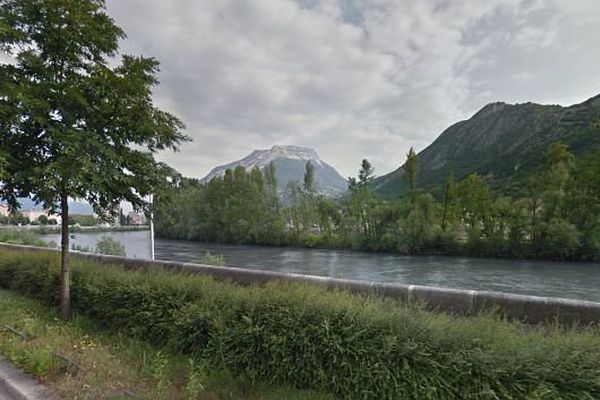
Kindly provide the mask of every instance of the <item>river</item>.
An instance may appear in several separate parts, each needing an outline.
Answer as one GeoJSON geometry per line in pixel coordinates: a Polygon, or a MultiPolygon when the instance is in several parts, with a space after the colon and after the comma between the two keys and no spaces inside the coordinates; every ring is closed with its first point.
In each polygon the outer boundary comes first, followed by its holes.
{"type": "MultiPolygon", "coordinates": [[[[500,291],[523,294],[600,301],[600,263],[586,263],[457,257],[433,256],[407,256],[388,254],[327,250],[211,244],[177,240],[156,239],[155,246],[156,259],[189,262],[198,261],[208,250],[213,254],[221,254],[225,257],[227,265],[246,268],[384,282],[448,287],[453,288],[500,291]]],[[[129,258],[150,258],[149,230],[129,232],[91,233],[75,233],[71,242],[80,246],[94,247],[103,235],[109,235],[123,243],[129,258]]],[[[60,235],[43,235],[44,240],[52,240],[60,244],[60,235]]]]}

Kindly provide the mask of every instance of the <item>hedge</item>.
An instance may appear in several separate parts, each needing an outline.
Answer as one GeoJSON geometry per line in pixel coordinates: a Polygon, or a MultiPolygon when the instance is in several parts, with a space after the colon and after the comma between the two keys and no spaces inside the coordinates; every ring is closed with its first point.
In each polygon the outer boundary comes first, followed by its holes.
{"type": "MultiPolygon", "coordinates": [[[[563,328],[556,326],[529,326],[507,322],[498,316],[484,315],[467,318],[431,313],[415,307],[404,306],[395,301],[353,295],[295,283],[276,282],[261,286],[241,286],[199,275],[189,275],[154,269],[131,272],[119,267],[72,258],[72,298],[74,310],[110,328],[175,351],[203,359],[216,368],[226,368],[250,380],[328,391],[340,398],[381,399],[600,399],[600,331],[598,327],[578,328],[563,328]]],[[[31,253],[0,249],[0,286],[25,294],[51,305],[58,304],[59,282],[59,259],[56,253],[31,253]]]]}

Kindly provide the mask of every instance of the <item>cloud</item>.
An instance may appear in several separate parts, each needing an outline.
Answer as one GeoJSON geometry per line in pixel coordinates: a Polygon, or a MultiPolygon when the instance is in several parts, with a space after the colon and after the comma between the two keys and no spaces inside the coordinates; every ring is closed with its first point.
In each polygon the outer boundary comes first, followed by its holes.
{"type": "Polygon", "coordinates": [[[155,92],[156,103],[182,117],[194,142],[175,155],[164,153],[163,158],[186,175],[201,177],[214,166],[240,158],[255,148],[267,148],[275,144],[310,145],[345,175],[354,174],[362,158],[369,158],[380,175],[400,166],[410,145],[421,151],[449,124],[468,117],[488,101],[574,102],[600,92],[600,54],[594,50],[600,43],[599,7],[595,1],[490,0],[485,2],[461,0],[235,0],[191,1],[108,0],[108,11],[129,35],[121,45],[124,52],[154,56],[161,61],[160,87],[155,92]]]}

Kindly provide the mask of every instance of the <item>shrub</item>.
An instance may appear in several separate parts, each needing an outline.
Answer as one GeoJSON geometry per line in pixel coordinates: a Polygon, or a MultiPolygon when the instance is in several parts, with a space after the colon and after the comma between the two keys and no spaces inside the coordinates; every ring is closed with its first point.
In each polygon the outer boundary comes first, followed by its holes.
{"type": "Polygon", "coordinates": [[[78,245],[74,243],[71,245],[71,249],[75,251],[87,253],[93,253],[94,251],[91,247],[83,245],[78,245]]]}
{"type": "Polygon", "coordinates": [[[12,244],[29,245],[41,247],[56,247],[56,242],[46,242],[41,239],[38,233],[30,229],[0,229],[0,242],[8,243],[12,244]]]}
{"type": "Polygon", "coordinates": [[[109,236],[103,236],[97,244],[96,247],[96,253],[106,255],[122,256],[126,256],[125,247],[117,240],[109,236]]]}
{"type": "Polygon", "coordinates": [[[225,266],[226,262],[225,257],[221,254],[211,254],[211,253],[207,251],[204,256],[202,256],[198,262],[201,264],[217,266],[225,266]]]}
{"type": "MultiPolygon", "coordinates": [[[[156,344],[200,359],[212,368],[226,368],[249,380],[326,390],[340,398],[381,399],[600,399],[600,333],[597,328],[569,329],[551,326],[537,327],[509,323],[488,314],[467,318],[434,314],[390,300],[362,297],[305,285],[278,282],[260,286],[242,286],[216,281],[207,276],[179,274],[156,269],[127,272],[117,267],[74,258],[72,264],[73,305],[77,312],[133,337],[144,338],[156,344]]],[[[51,304],[56,304],[59,291],[58,254],[24,253],[0,248],[0,286],[21,292],[51,304]]]]}

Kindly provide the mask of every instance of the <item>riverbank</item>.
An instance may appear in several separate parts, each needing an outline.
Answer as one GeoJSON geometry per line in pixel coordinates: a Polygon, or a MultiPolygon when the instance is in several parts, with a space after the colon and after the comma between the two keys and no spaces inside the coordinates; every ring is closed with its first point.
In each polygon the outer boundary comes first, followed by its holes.
{"type": "MultiPolygon", "coordinates": [[[[559,297],[600,302],[600,263],[475,258],[454,256],[405,256],[388,253],[362,252],[247,245],[228,245],[179,240],[169,240],[157,238],[155,242],[155,259],[185,262],[197,262],[208,253],[215,255],[223,255],[227,266],[259,270],[391,283],[446,287],[458,289],[495,291],[547,297],[559,297]]],[[[71,241],[71,246],[95,248],[104,235],[108,235],[123,244],[128,258],[147,259],[151,257],[149,231],[87,234],[79,232],[71,241]]],[[[43,241],[60,243],[60,234],[40,236],[43,241]]]]}
{"type": "MultiPolygon", "coordinates": [[[[72,284],[74,307],[78,313],[127,337],[151,340],[153,346],[202,360],[212,369],[224,366],[242,379],[272,385],[286,385],[328,392],[339,398],[384,399],[409,398],[455,399],[526,398],[563,399],[599,398],[600,394],[600,332],[597,327],[561,328],[554,325],[534,326],[509,323],[500,317],[488,314],[465,317],[436,314],[390,300],[363,297],[300,284],[276,282],[265,285],[240,285],[215,281],[207,276],[182,274],[155,269],[126,272],[122,268],[74,258],[72,262],[72,284]]],[[[58,291],[58,254],[28,253],[2,250],[0,260],[0,285],[52,304],[58,291]]]]}
{"type": "MultiPolygon", "coordinates": [[[[154,237],[171,240],[178,240],[195,241],[199,243],[208,243],[228,245],[239,245],[283,248],[329,250],[346,251],[379,254],[389,254],[401,256],[435,256],[458,257],[473,257],[487,259],[494,259],[561,262],[565,261],[585,263],[600,262],[600,254],[593,257],[579,257],[575,255],[568,257],[556,257],[527,251],[515,252],[501,251],[483,248],[474,248],[465,240],[456,240],[451,243],[446,242],[443,237],[438,238],[437,244],[433,244],[428,248],[417,251],[410,251],[406,249],[384,243],[377,244],[372,242],[348,244],[336,239],[331,239],[314,236],[309,237],[305,240],[289,239],[283,239],[275,243],[263,242],[212,241],[205,239],[197,239],[193,237],[182,237],[165,234],[158,229],[154,237]]],[[[527,248],[532,243],[522,243],[522,249],[527,248]]]]}
{"type": "Polygon", "coordinates": [[[125,335],[108,332],[86,318],[79,316],[68,322],[59,321],[54,311],[35,301],[5,290],[0,291],[0,353],[59,393],[63,399],[79,399],[84,398],[103,399],[132,397],[146,399],[195,399],[199,397],[207,399],[285,399],[307,400],[311,399],[326,400],[328,396],[312,392],[254,384],[236,377],[226,370],[209,369],[204,364],[153,346],[142,341],[131,339],[125,335]]]}
{"type": "MultiPolygon", "coordinates": [[[[149,230],[149,226],[145,225],[133,226],[81,226],[75,225],[69,227],[69,233],[90,233],[113,232],[147,231],[149,230]]],[[[61,227],[57,225],[46,225],[42,226],[38,225],[27,225],[23,226],[5,225],[0,225],[0,230],[26,230],[41,234],[57,234],[61,233],[61,227]]]]}

